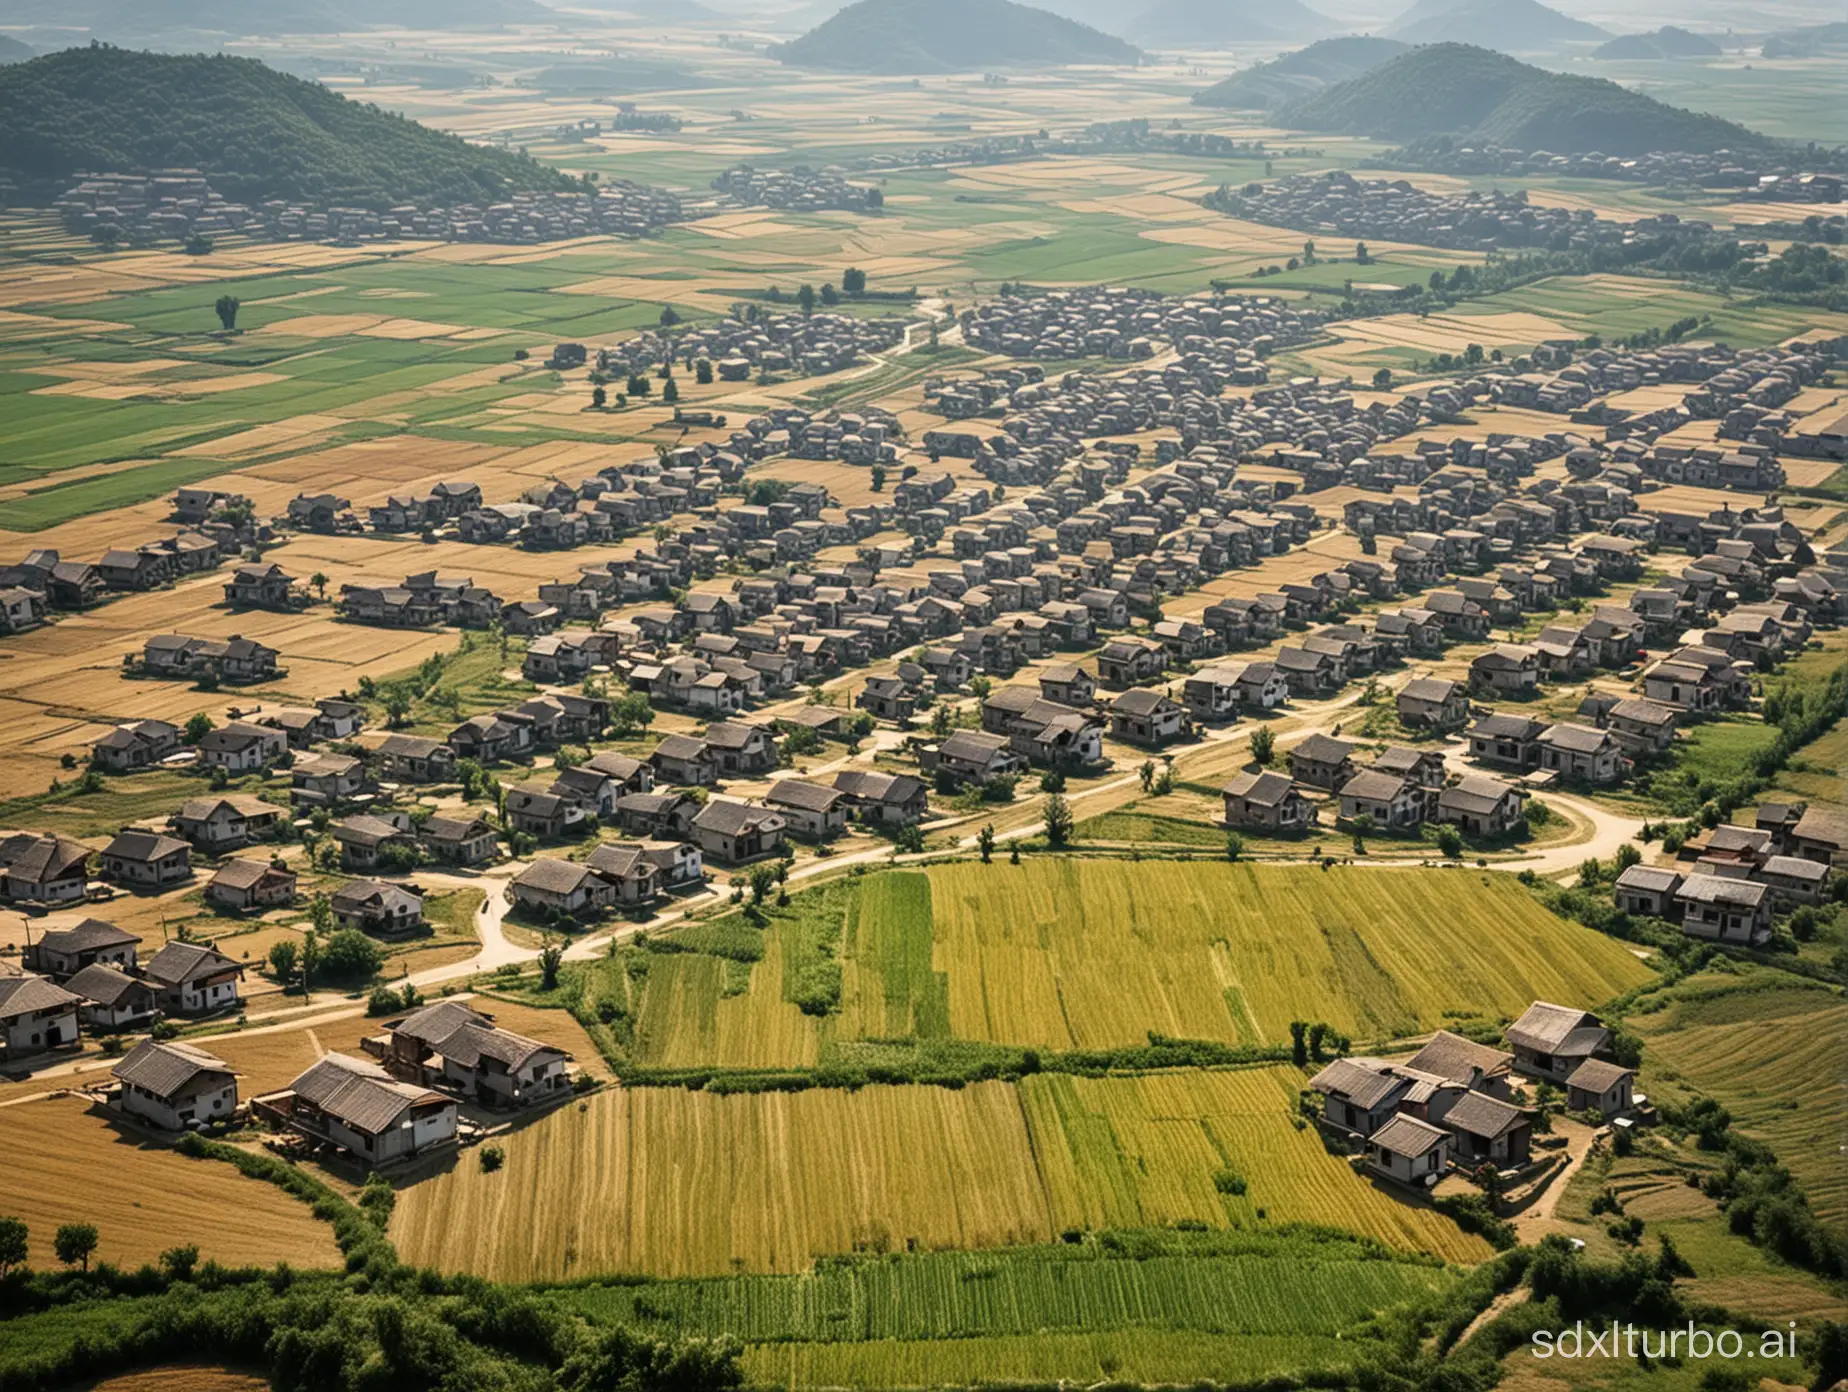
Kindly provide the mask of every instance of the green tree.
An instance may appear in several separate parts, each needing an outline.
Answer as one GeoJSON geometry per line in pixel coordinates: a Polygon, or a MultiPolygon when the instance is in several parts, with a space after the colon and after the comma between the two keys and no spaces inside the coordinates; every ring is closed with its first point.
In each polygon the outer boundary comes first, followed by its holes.
{"type": "Polygon", "coordinates": [[[384,702],[388,726],[396,728],[405,722],[412,708],[412,702],[408,693],[402,687],[395,687],[386,693],[384,702]]]}
{"type": "Polygon", "coordinates": [[[1075,826],[1074,817],[1067,799],[1061,794],[1054,793],[1048,796],[1045,804],[1043,823],[1048,845],[1055,849],[1062,848],[1068,844],[1075,826]]]}
{"type": "Polygon", "coordinates": [[[1352,845],[1356,854],[1365,854],[1364,838],[1375,829],[1375,819],[1368,813],[1361,813],[1352,820],[1352,845]]]}
{"type": "Polygon", "coordinates": [[[1391,389],[1393,382],[1393,373],[1389,367],[1381,367],[1373,374],[1372,385],[1376,390],[1385,391],[1391,389]]]}
{"type": "Polygon", "coordinates": [[[646,728],[655,719],[655,712],[646,695],[635,691],[610,703],[610,714],[613,731],[619,736],[631,735],[646,728]]]}
{"type": "Polygon", "coordinates": [[[658,320],[659,325],[664,328],[672,327],[681,323],[681,317],[670,303],[662,306],[658,320]]]}
{"type": "Polygon", "coordinates": [[[813,313],[817,298],[817,293],[813,285],[805,283],[799,289],[797,297],[799,306],[803,315],[807,316],[813,313]]]}
{"type": "Polygon", "coordinates": [[[319,598],[325,599],[326,590],[329,583],[329,577],[323,572],[317,571],[310,577],[309,584],[316,592],[319,598]]]}
{"type": "Polygon", "coordinates": [[[1236,831],[1227,831],[1225,846],[1225,854],[1228,861],[1235,862],[1241,858],[1245,848],[1245,843],[1241,835],[1236,831]]]}
{"type": "Polygon", "coordinates": [[[695,381],[701,385],[710,385],[714,380],[714,369],[710,359],[702,358],[695,362],[695,381]]]}
{"type": "Polygon", "coordinates": [[[199,233],[194,233],[185,240],[183,247],[185,254],[192,256],[203,256],[210,255],[216,246],[212,237],[199,233]]]}
{"type": "Polygon", "coordinates": [[[748,880],[752,903],[757,905],[761,904],[776,880],[775,871],[770,865],[758,864],[749,871],[748,880]]]}
{"type": "Polygon", "coordinates": [[[193,714],[186,722],[183,733],[186,744],[197,745],[215,726],[211,717],[202,712],[193,714]]]}
{"type": "Polygon", "coordinates": [[[1441,854],[1448,859],[1459,859],[1463,852],[1463,840],[1455,826],[1445,825],[1440,828],[1437,834],[1436,841],[1441,854]]]}
{"type": "Polygon", "coordinates": [[[883,491],[884,486],[887,479],[887,468],[882,464],[875,464],[871,467],[870,474],[871,490],[876,493],[883,491]]]}
{"type": "Polygon", "coordinates": [[[851,267],[844,271],[841,280],[841,290],[849,296],[859,296],[865,293],[867,282],[866,274],[863,270],[851,267]]]}
{"type": "Polygon", "coordinates": [[[977,835],[977,847],[981,862],[985,864],[991,863],[993,850],[995,842],[995,832],[992,824],[985,824],[979,831],[977,835]]]}
{"type": "Polygon", "coordinates": [[[237,318],[240,307],[240,300],[235,296],[228,294],[221,294],[214,303],[214,311],[224,331],[228,333],[235,331],[237,318]]]}
{"type": "Polygon", "coordinates": [[[170,1280],[179,1281],[191,1280],[199,1261],[201,1251],[196,1245],[189,1244],[170,1248],[159,1255],[159,1267],[170,1280]]]}
{"type": "Polygon", "coordinates": [[[1260,767],[1267,767],[1271,764],[1274,754],[1274,734],[1268,727],[1260,727],[1251,734],[1250,749],[1254,760],[1260,767]]]}
{"type": "Polygon", "coordinates": [[[332,933],[327,941],[320,968],[324,975],[343,982],[355,982],[367,980],[376,975],[383,963],[384,957],[379,945],[358,928],[341,928],[332,933]]]}
{"type": "Polygon", "coordinates": [[[1291,1036],[1292,1062],[1299,1068],[1305,1067],[1309,1060],[1307,1041],[1308,1024],[1300,1019],[1289,1022],[1289,1029],[1291,1036]]]}
{"type": "Polygon", "coordinates": [[[602,385],[598,385],[593,388],[591,395],[592,408],[596,410],[604,410],[608,399],[607,389],[602,385]]]}
{"type": "Polygon", "coordinates": [[[1364,241],[1356,243],[1355,254],[1356,264],[1363,265],[1371,264],[1371,256],[1366,243],[1364,241]]]}
{"type": "Polygon", "coordinates": [[[29,1257],[29,1230],[25,1222],[15,1217],[0,1217],[0,1281],[14,1268],[24,1265],[29,1257]]]}
{"type": "Polygon", "coordinates": [[[662,401],[667,404],[673,404],[678,402],[680,398],[680,392],[676,381],[669,379],[663,385],[661,397],[662,401]]]}
{"type": "Polygon", "coordinates": [[[299,959],[299,950],[296,942],[285,938],[272,944],[267,959],[273,976],[285,989],[292,984],[299,959]]]}
{"type": "Polygon", "coordinates": [[[564,958],[564,943],[548,936],[540,952],[538,960],[540,969],[542,989],[549,991],[557,989],[560,971],[564,958]]]}
{"type": "Polygon", "coordinates": [[[65,1223],[56,1230],[53,1246],[57,1259],[66,1265],[80,1265],[82,1270],[88,1272],[90,1259],[98,1246],[99,1236],[97,1228],[89,1223],[65,1223]]]}

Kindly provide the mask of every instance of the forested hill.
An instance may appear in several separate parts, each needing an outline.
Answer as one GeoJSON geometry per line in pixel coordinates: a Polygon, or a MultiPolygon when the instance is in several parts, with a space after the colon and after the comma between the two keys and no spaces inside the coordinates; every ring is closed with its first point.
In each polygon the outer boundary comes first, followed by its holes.
{"type": "Polygon", "coordinates": [[[1666,149],[1693,152],[1761,150],[1773,144],[1768,138],[1715,116],[1672,107],[1607,80],[1548,72],[1487,49],[1448,43],[1417,48],[1352,79],[1285,106],[1278,116],[1282,124],[1402,141],[1448,136],[1493,142],[1510,148],[1568,153],[1597,150],[1622,157],[1666,149]]]}
{"type": "Polygon", "coordinates": [[[859,0],[803,36],[773,50],[773,56],[793,66],[879,74],[913,74],[990,69],[996,67],[1074,64],[1136,64],[1142,52],[1125,41],[1054,13],[1005,0],[859,0]]]}
{"type": "Polygon", "coordinates": [[[248,203],[273,198],[383,208],[405,202],[453,204],[496,200],[513,191],[568,188],[570,178],[522,155],[477,146],[267,67],[256,60],[218,55],[160,55],[98,45],[64,51],[0,69],[0,174],[18,185],[24,197],[44,198],[79,171],[143,172],[163,168],[198,168],[225,197],[248,203]]]}
{"type": "Polygon", "coordinates": [[[1194,95],[1193,101],[1200,105],[1241,109],[1264,109],[1310,95],[1329,85],[1352,78],[1408,51],[1409,46],[1394,40],[1362,35],[1330,38],[1230,76],[1194,95]]]}

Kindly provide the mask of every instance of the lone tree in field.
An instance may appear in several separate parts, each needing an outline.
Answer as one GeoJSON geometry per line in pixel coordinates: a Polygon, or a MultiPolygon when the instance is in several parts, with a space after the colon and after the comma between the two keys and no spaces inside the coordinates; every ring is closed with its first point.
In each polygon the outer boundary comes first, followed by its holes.
{"type": "Polygon", "coordinates": [[[548,937],[538,959],[540,969],[542,989],[549,991],[557,989],[560,969],[564,958],[564,943],[548,937]]]}
{"type": "Polygon", "coordinates": [[[841,280],[841,290],[850,297],[865,294],[867,282],[866,274],[862,269],[850,267],[844,271],[841,280]]]}
{"type": "Polygon", "coordinates": [[[1267,728],[1259,728],[1253,732],[1250,741],[1250,747],[1253,758],[1260,766],[1270,766],[1274,752],[1274,733],[1267,728]]]}
{"type": "Polygon", "coordinates": [[[54,1237],[54,1252],[58,1260],[67,1265],[79,1265],[86,1273],[89,1268],[89,1260],[97,1248],[99,1237],[97,1227],[86,1223],[67,1223],[58,1228],[54,1237]]]}
{"type": "Polygon", "coordinates": [[[661,400],[668,405],[678,402],[680,395],[677,382],[670,378],[662,385],[661,400]]]}
{"type": "Polygon", "coordinates": [[[315,590],[318,597],[325,599],[326,589],[329,582],[328,576],[323,572],[316,571],[310,578],[309,583],[315,590]]]}
{"type": "Polygon", "coordinates": [[[214,729],[214,723],[210,717],[202,712],[198,712],[189,718],[183,730],[183,738],[188,745],[195,745],[214,729]]]}
{"type": "Polygon", "coordinates": [[[605,408],[607,401],[607,390],[603,385],[594,386],[591,396],[592,409],[601,410],[605,408]]]}
{"type": "Polygon", "coordinates": [[[12,1217],[0,1218],[0,1280],[4,1279],[11,1269],[25,1264],[29,1256],[29,1233],[27,1225],[20,1219],[12,1217]]]}
{"type": "Polygon", "coordinates": [[[1074,825],[1074,819],[1068,801],[1062,794],[1054,793],[1049,796],[1045,805],[1044,827],[1048,845],[1056,849],[1064,847],[1070,840],[1074,825]]]}
{"type": "Polygon", "coordinates": [[[286,989],[292,985],[295,977],[299,954],[297,945],[293,940],[283,939],[273,944],[268,955],[268,962],[275,979],[286,989]]]}
{"type": "Polygon", "coordinates": [[[1448,859],[1459,859],[1463,851],[1463,843],[1461,835],[1454,826],[1445,825],[1438,831],[1436,841],[1441,854],[1448,859]]]}
{"type": "Polygon", "coordinates": [[[1228,862],[1238,862],[1245,848],[1245,844],[1241,835],[1235,831],[1228,831],[1225,843],[1225,854],[1228,862]]]}
{"type": "Polygon", "coordinates": [[[813,285],[805,283],[799,288],[797,299],[803,316],[812,315],[817,299],[817,293],[813,285]]]}
{"type": "Polygon", "coordinates": [[[992,824],[985,824],[977,834],[977,846],[981,861],[986,864],[991,862],[995,839],[995,833],[992,824]]]}
{"type": "Polygon", "coordinates": [[[240,301],[235,295],[223,294],[215,301],[214,309],[224,331],[228,333],[235,331],[237,317],[240,307],[240,301]]]}
{"type": "Polygon", "coordinates": [[[660,313],[658,322],[661,327],[671,327],[677,325],[681,322],[681,317],[671,304],[664,305],[660,313]]]}

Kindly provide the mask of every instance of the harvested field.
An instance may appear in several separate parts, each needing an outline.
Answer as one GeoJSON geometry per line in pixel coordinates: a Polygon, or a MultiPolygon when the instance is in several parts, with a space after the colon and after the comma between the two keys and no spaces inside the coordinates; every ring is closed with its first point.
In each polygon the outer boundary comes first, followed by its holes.
{"type": "Polygon", "coordinates": [[[25,1220],[31,1230],[33,1265],[55,1266],[50,1243],[59,1223],[83,1221],[99,1228],[98,1259],[130,1266],[153,1260],[166,1248],[194,1242],[205,1256],[227,1265],[289,1263],[302,1267],[328,1267],[340,1262],[331,1227],[315,1219],[307,1206],[270,1185],[241,1176],[228,1165],[189,1160],[161,1147],[147,1145],[96,1115],[80,1100],[68,1098],[25,1103],[6,1109],[0,1129],[0,1172],[8,1177],[0,1208],[25,1220]]]}
{"type": "Polygon", "coordinates": [[[268,1392],[271,1385],[266,1378],[219,1367],[184,1364],[144,1370],[112,1377],[89,1386],[88,1392],[268,1392]]]}

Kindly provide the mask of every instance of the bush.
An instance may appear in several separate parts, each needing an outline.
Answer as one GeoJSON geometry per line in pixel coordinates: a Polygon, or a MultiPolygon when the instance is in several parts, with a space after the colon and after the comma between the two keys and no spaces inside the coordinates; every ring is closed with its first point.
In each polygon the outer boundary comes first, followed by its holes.
{"type": "Polygon", "coordinates": [[[367,980],[376,975],[383,963],[384,955],[378,944],[358,929],[346,928],[332,932],[324,946],[319,964],[321,974],[336,981],[354,982],[367,980]]]}
{"type": "Polygon", "coordinates": [[[1247,1180],[1235,1170],[1229,1167],[1223,1167],[1214,1174],[1213,1180],[1216,1191],[1224,1195],[1241,1196],[1247,1192],[1247,1180]]]}
{"type": "Polygon", "coordinates": [[[479,1162],[481,1170],[485,1173],[492,1173],[499,1170],[504,1165],[504,1151],[499,1145],[486,1145],[479,1151],[479,1162]]]}

